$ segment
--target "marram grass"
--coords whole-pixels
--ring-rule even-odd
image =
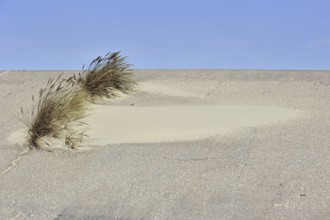
[[[32,107],[30,118],[25,117],[24,121],[28,128],[28,145],[37,149],[46,148],[49,144],[45,137],[52,138],[59,138],[65,140],[66,144],[67,145],[72,148],[76,146],[81,139],[83,135],[71,128],[74,122],[76,122],[85,117],[86,113],[86,102],[85,95],[79,88],[75,82],[62,79],[60,75],[55,81],[53,77],[49,79],[46,86],[40,90],[37,104]],[[22,114],[24,115],[23,109],[21,109]],[[34,97],[31,98],[34,102]]]
[[[121,93],[127,94],[135,91],[136,87],[136,82],[132,78],[132,73],[130,69],[130,65],[125,62],[126,57],[121,57],[119,51],[114,53],[109,53],[104,57],[100,56],[93,60],[90,65],[88,69],[83,71],[83,74],[79,74],[77,81],[81,86],[81,88],[87,92],[92,100],[99,98],[116,98]]]
[[[104,57],[99,57],[92,61],[88,69],[79,74],[78,76],[74,75],[67,79],[61,79],[62,74],[56,79],[50,78],[44,88],[40,89],[37,104],[33,105],[31,112],[28,117],[21,107],[21,111],[24,118],[24,122],[28,128],[28,139],[27,137],[28,146],[32,149],[50,149],[50,139],[54,138],[59,139],[68,147],[73,149],[79,146],[85,136],[84,129],[79,129],[80,125],[85,125],[83,119],[86,115],[89,102],[99,98],[115,98],[121,93],[127,94],[136,90],[136,84],[132,77],[131,69],[129,69],[130,65],[125,63],[125,57],[121,57],[118,52],[108,54]],[[34,103],[34,95],[32,99]]]

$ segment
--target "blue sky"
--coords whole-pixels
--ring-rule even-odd
[[[198,1],[190,0],[115,0],[89,0],[0,0],[0,69],[7,70],[17,69],[40,70],[80,70],[83,64],[89,64],[91,60],[100,55],[119,50],[136,69],[167,69],[190,68],[229,69],[330,69],[330,0],[202,0]]]

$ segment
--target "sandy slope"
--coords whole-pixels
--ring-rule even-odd
[[[304,217],[322,219],[328,215],[330,173],[328,169],[330,162],[330,133],[329,113],[330,93],[330,73],[325,71],[179,70],[139,70],[134,72],[141,88],[138,93],[92,107],[91,114],[86,120],[90,125],[88,145],[93,147],[88,151],[78,152],[57,151],[53,153],[43,152],[30,152],[18,160],[22,138],[21,124],[15,118],[19,116],[20,106],[30,106],[30,97],[47,81],[50,74],[56,75],[62,72],[37,72],[7,71],[0,74],[1,112],[0,173],[13,166],[0,177],[0,219],[216,219],[279,219],[283,218],[300,219]]]

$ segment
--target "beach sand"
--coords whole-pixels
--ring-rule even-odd
[[[89,142],[93,145],[105,145],[119,143],[155,143],[162,142],[191,141],[203,139],[218,135],[223,135],[227,133],[247,127],[257,127],[269,124],[284,123],[288,120],[304,115],[300,111],[271,106],[228,105],[210,106],[190,106],[134,107],[100,106],[94,105],[92,108],[92,114],[84,120],[89,124],[89,129],[86,133],[89,137]]]
[[[76,129],[86,129],[85,133],[88,137],[84,141],[83,146],[105,146],[110,144],[127,143],[153,143],[183,141],[191,141],[209,138],[213,136],[226,134],[247,127],[256,127],[273,124],[284,123],[288,120],[303,116],[303,111],[274,106],[260,105],[228,105],[200,106],[196,105],[186,106],[131,106],[113,106],[98,104],[89,104],[87,117],[81,121],[88,124],[82,128],[77,127]],[[155,83],[156,84],[140,82],[138,93],[162,94],[167,96],[182,97],[195,97],[204,98],[200,95],[183,91],[177,88]],[[11,144],[25,145],[27,134],[27,130],[23,128],[11,133],[7,139]],[[62,143],[52,139],[54,148],[66,148]],[[123,94],[117,99],[122,100],[129,97],[129,95]]]
[[[330,122],[329,105],[330,99],[330,71],[210,70],[137,70],[133,73],[139,84],[139,89],[135,94],[122,96],[115,100],[106,100],[90,106],[89,116],[83,120],[88,123],[87,132],[88,136],[83,145],[84,150],[31,151],[20,157],[26,131],[19,121],[20,107],[31,107],[31,98],[47,81],[49,76],[59,75],[62,71],[7,71],[0,75],[1,108],[0,177],[0,219],[284,219],[288,218],[299,219],[306,217],[321,219],[328,216],[327,206],[330,202],[327,193],[330,189],[330,173],[328,169],[330,162]],[[64,71],[68,76],[74,72]]]

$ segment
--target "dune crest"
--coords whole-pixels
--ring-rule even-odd
[[[159,94],[171,96],[182,97],[201,97],[201,95],[188,92],[178,89],[178,88],[162,84],[152,83],[146,82],[142,82],[138,84],[141,91],[154,94]]]

